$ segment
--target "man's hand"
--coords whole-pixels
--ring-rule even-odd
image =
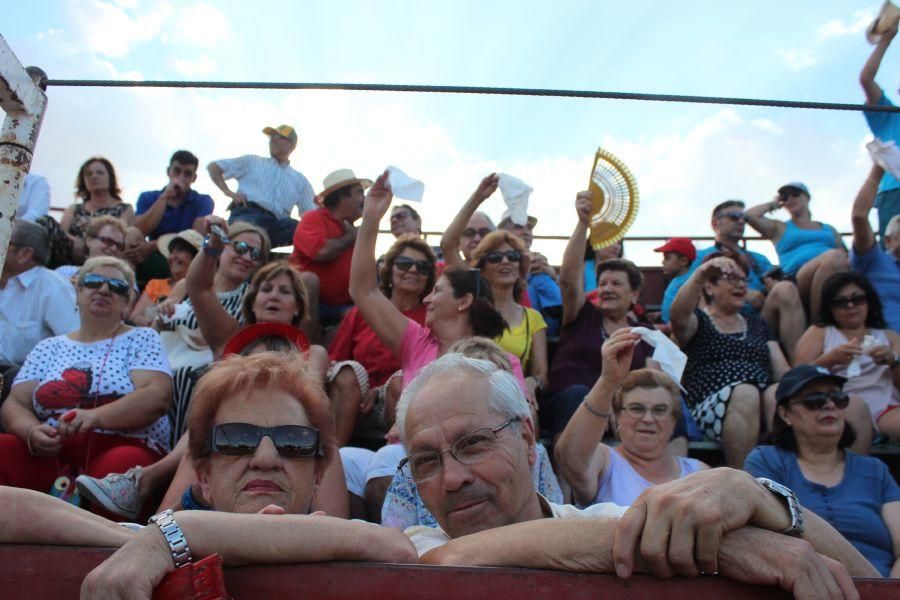
[[[719,468],[700,472],[671,482],[645,489],[621,519],[615,535],[613,557],[617,575],[627,578],[632,573],[636,549],[654,575],[666,577],[676,574],[695,576],[701,572],[710,573],[718,571],[717,556],[721,539],[724,534],[749,524],[779,532],[790,526],[790,516],[782,502],[773,514],[772,507],[780,502],[747,472],[726,468]]]
[[[149,525],[86,576],[82,584],[80,599],[151,599],[154,589],[168,573],[174,570],[174,563],[169,549],[157,525]]]
[[[100,417],[97,413],[96,409],[78,409],[74,409],[66,413],[61,417],[59,425],[59,435],[64,438],[82,433],[87,433],[102,428],[102,423]]]
[[[35,456],[46,457],[58,455],[61,449],[62,440],[57,429],[50,425],[44,423],[33,427],[28,431],[27,436],[32,451]]]
[[[589,191],[582,191],[577,194],[576,197],[575,207],[578,218],[581,224],[587,227],[590,227],[590,216],[593,209],[593,194]]]
[[[479,204],[491,196],[497,189],[499,180],[499,176],[495,173],[492,173],[481,180],[478,186],[472,195],[472,199],[478,202]]]
[[[547,257],[538,252],[531,252],[530,257],[529,270],[530,274],[545,273],[555,280],[557,276],[554,268],[550,266]]]
[[[234,206],[243,206],[247,205],[248,201],[246,194],[240,192],[236,192],[230,195]]]
[[[185,190],[178,182],[170,182],[163,191],[161,195],[166,201],[180,198],[185,195]]]
[[[123,257],[128,261],[136,265],[144,262],[157,248],[157,241],[144,241],[126,249],[123,253]]]
[[[846,568],[837,561],[817,553],[807,541],[752,527],[746,527],[727,534],[723,539],[718,556],[721,575],[742,582],[758,585],[777,585],[799,599],[826,598],[855,600],[859,596]]]

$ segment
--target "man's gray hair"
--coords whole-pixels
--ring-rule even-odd
[[[476,216],[480,216],[486,220],[490,225],[492,230],[496,230],[497,228],[493,221],[488,214],[479,210],[472,214],[473,219]]]
[[[886,226],[884,234],[886,236],[890,236],[891,238],[895,238],[895,236],[900,236],[900,214],[899,214],[892,217]]]
[[[27,221],[17,221],[14,223],[10,239],[10,242],[20,247],[28,247],[33,249],[33,258],[36,264],[41,265],[45,264],[49,255],[50,245],[50,239],[49,232],[41,225]]]
[[[531,414],[528,404],[517,380],[513,374],[500,368],[490,361],[472,358],[456,353],[449,353],[436,360],[423,369],[413,381],[404,390],[396,408],[396,422],[402,442],[406,444],[405,420],[410,403],[431,380],[449,375],[463,375],[468,379],[482,379],[487,381],[490,386],[490,391],[486,401],[491,411],[503,418],[521,417],[529,419]]]

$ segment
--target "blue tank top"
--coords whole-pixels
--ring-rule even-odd
[[[836,249],[838,246],[835,240],[835,230],[829,225],[820,224],[819,228],[814,230],[801,229],[791,221],[787,221],[784,233],[775,246],[783,272],[788,275],[794,276],[805,263],[815,258],[828,250]]]

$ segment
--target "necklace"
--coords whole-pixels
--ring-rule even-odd
[[[710,313],[708,309],[704,308],[703,310],[707,315],[716,331],[722,335],[734,336],[739,335],[736,339],[743,341],[746,339],[748,329],[746,319],[740,313],[736,313],[736,315],[740,324],[740,331],[726,332],[721,329],[715,317]]]

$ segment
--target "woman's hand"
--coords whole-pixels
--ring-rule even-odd
[[[730,273],[739,273],[739,270],[735,262],[729,258],[720,256],[712,259],[700,265],[695,271],[693,276],[701,283],[705,283],[711,278]]]
[[[576,196],[575,206],[577,215],[580,223],[586,227],[590,227],[590,216],[593,209],[593,194],[589,191],[581,191]]]
[[[853,338],[848,342],[834,348],[822,356],[820,360],[825,366],[834,367],[840,367],[848,365],[854,358],[862,354],[861,344],[859,338]]]
[[[216,234],[212,231],[214,226],[222,230],[227,236],[228,230],[227,222],[223,218],[213,215],[209,215],[205,217],[205,228],[207,232],[209,240],[209,246],[216,251],[222,251],[226,245],[224,241]]]
[[[57,429],[47,423],[43,423],[30,428],[26,435],[26,442],[29,446],[33,455],[43,457],[55,456],[61,451],[62,440]]]
[[[66,413],[60,418],[59,433],[63,438],[81,433],[86,433],[102,427],[100,416],[97,413],[96,409],[73,409]]]
[[[614,332],[604,343],[601,350],[602,362],[601,376],[610,382],[619,385],[630,370],[635,347],[641,336],[632,332],[631,328],[623,328]]]
[[[870,348],[867,353],[877,365],[886,365],[890,366],[894,361],[894,353],[892,348],[887,345],[881,345]]]
[[[366,395],[361,400],[359,408],[359,413],[364,416],[367,416],[371,414],[374,408],[378,395],[378,389],[370,389]]]
[[[365,218],[373,218],[376,222],[380,222],[390,206],[393,196],[388,180],[388,172],[386,171],[380,175],[369,189],[365,197],[363,212]]]
[[[497,189],[499,181],[499,177],[496,173],[492,173],[481,180],[478,186],[472,195],[472,198],[480,204],[492,195]]]

